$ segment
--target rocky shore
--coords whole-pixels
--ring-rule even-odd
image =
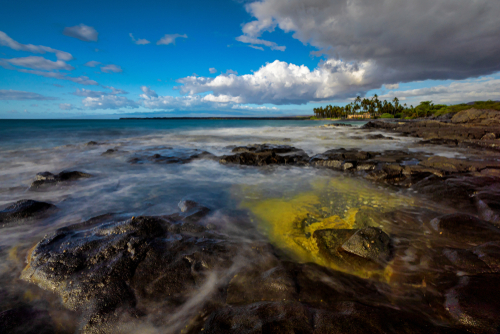
[[[205,151],[188,150],[169,154],[131,154],[118,150],[104,154],[101,159],[111,159],[118,154],[124,155],[128,164],[187,164],[202,159],[215,160],[227,168],[271,168],[275,166],[333,170],[349,177],[367,180],[381,187],[412,193],[438,204],[432,208],[388,208],[380,210],[360,202],[352,218],[353,224],[336,228],[311,228],[336,219],[327,213],[323,202],[317,205],[319,214],[312,212],[294,222],[296,240],[306,240],[323,264],[297,261],[267,239],[244,214],[222,215],[198,202],[181,200],[177,214],[132,217],[111,213],[55,230],[24,251],[28,259],[18,274],[24,282],[56,296],[60,307],[79,319],[78,333],[129,333],[138,332],[197,333],[499,333],[500,329],[500,132],[500,111],[467,110],[445,119],[405,122],[370,121],[363,128],[371,140],[394,140],[405,135],[423,139],[405,150],[366,151],[361,149],[336,148],[310,156],[300,148],[289,145],[265,144],[232,147],[230,153],[219,157]],[[7,328],[7,333],[62,333],[52,314],[8,301],[15,300],[15,292],[0,288],[0,328]],[[0,211],[0,227],[40,223],[58,209],[50,203],[22,200]],[[47,172],[38,174],[30,189],[49,192],[61,186],[78,186],[78,180],[93,177],[88,173],[74,171],[55,174]],[[449,158],[414,149],[429,144],[470,150],[470,156]],[[339,196],[326,201],[348,213],[352,201]]]

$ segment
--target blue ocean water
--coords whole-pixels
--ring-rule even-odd
[[[331,121],[316,121],[306,120],[302,121],[288,120],[185,120],[152,120],[145,119],[143,120],[0,120],[0,150],[21,148],[50,147],[78,143],[84,141],[100,141],[141,135],[147,133],[158,133],[177,132],[191,130],[216,129],[252,128],[265,127],[311,127],[331,123]]]

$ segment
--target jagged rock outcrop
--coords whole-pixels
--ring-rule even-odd
[[[55,185],[85,178],[89,178],[93,176],[90,174],[78,171],[63,171],[58,174],[53,174],[49,172],[42,172],[37,174],[35,179],[30,186],[30,190],[43,190]]]

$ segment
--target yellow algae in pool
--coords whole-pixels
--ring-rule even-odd
[[[313,262],[327,266],[332,266],[319,253],[314,234],[315,230],[328,229],[351,229],[356,228],[356,215],[360,207],[383,207],[383,211],[395,208],[402,205],[412,205],[412,200],[399,195],[395,196],[359,180],[351,178],[317,178],[309,184],[308,190],[290,195],[278,197],[265,197],[265,191],[256,187],[248,186],[239,189],[243,198],[240,206],[248,210],[258,222],[258,226],[275,246],[283,250],[301,262]]]

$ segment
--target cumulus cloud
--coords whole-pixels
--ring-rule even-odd
[[[47,71],[54,70],[73,70],[74,67],[61,60],[53,61],[37,56],[29,56],[27,57],[16,58],[6,59],[1,59],[4,61],[12,65],[34,69],[47,70]]]
[[[274,50],[285,51],[286,47],[287,46],[279,46],[277,43],[245,35],[243,35],[236,38],[236,40],[243,43],[252,44],[248,46],[258,49],[259,49],[260,48],[254,45],[263,45],[268,47],[272,50]],[[260,49],[264,50],[261,46]]]
[[[492,99],[493,100],[500,100],[500,79],[489,76],[480,78],[451,82],[448,84],[430,87],[407,90],[402,90],[392,91],[379,97],[380,98],[391,99],[396,96],[408,103],[418,103],[425,100],[431,100],[435,103],[462,103]]]
[[[177,81],[183,85],[179,87],[182,94],[194,95],[202,93],[211,92],[209,99],[215,100],[218,98],[225,101],[248,104],[303,104],[309,101],[318,101],[336,98],[345,98],[371,87],[374,81],[379,80],[381,74],[371,62],[367,62],[355,64],[347,63],[337,60],[331,59],[322,63],[312,71],[306,66],[299,66],[279,61],[266,64],[252,74],[241,75],[229,74],[222,74],[214,78],[190,76]]]
[[[127,99],[126,97],[114,95],[104,95],[97,97],[87,97],[82,100],[82,104],[86,107],[92,109],[110,109],[131,108],[138,108],[139,106],[137,102]]]
[[[62,103],[58,105],[61,110],[70,110],[74,109],[74,106],[72,104],[66,103]]]
[[[149,98],[157,98],[158,96],[158,94],[153,90],[146,86],[141,86],[141,90],[142,90],[144,94],[141,95],[141,97],[146,99]]]
[[[0,100],[54,100],[57,98],[44,96],[36,93],[23,91],[11,90],[0,90]]]
[[[156,44],[159,45],[165,45],[174,44],[175,46],[175,42],[177,38],[187,38],[189,37],[185,34],[183,35],[177,34],[166,34],[159,40],[158,40]]]
[[[31,44],[22,44],[16,41],[11,38],[4,32],[0,30],[0,45],[5,46],[17,51],[24,51],[28,52],[41,54],[50,53],[54,53],[59,60],[68,61],[73,59],[73,57],[70,53],[54,49],[49,47],[38,45],[38,46]]]
[[[64,35],[75,38],[87,42],[96,42],[98,39],[98,32],[92,27],[88,26],[84,24],[80,24],[80,25],[69,27],[64,28],[63,33]]]
[[[101,67],[101,71],[105,73],[119,73],[123,72],[123,71],[120,66],[114,65],[115,64],[110,64]]]
[[[84,66],[91,67],[95,67],[101,64],[100,62],[96,61],[90,61],[86,63],[85,62]]]
[[[133,34],[131,33],[129,33],[129,35],[134,43],[138,45],[143,45],[148,44],[151,42],[145,39],[138,39],[134,38]]]
[[[261,111],[277,111],[280,109],[276,107],[271,107],[261,106],[257,107],[242,105],[234,105],[233,104],[232,109],[242,110]]]
[[[216,73],[217,71],[217,69],[213,68],[209,68],[209,72],[212,74]]]

